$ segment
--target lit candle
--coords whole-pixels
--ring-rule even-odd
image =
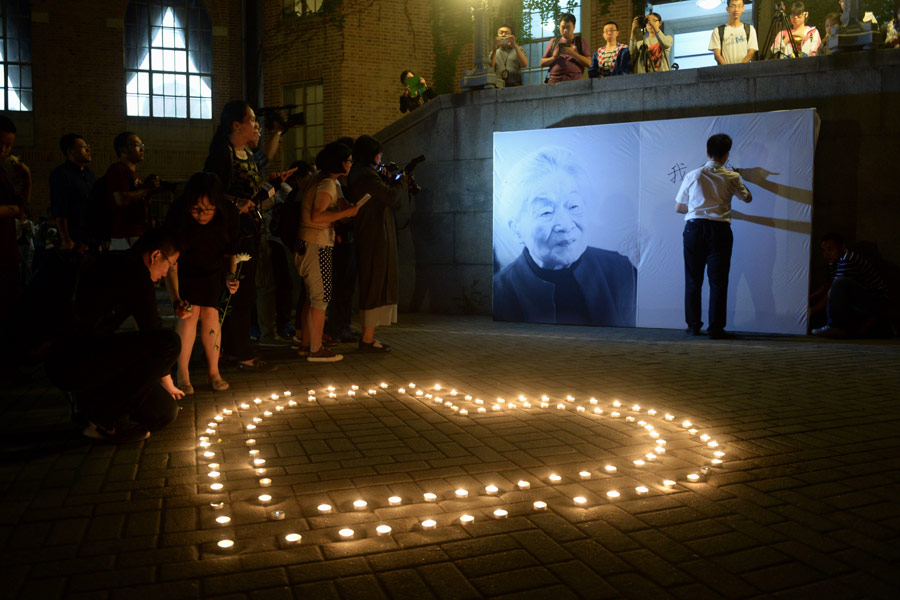
[[[332,506],[328,504],[321,504],[317,506],[318,513],[319,512],[325,514],[332,512]]]
[[[329,398],[333,398],[332,399],[337,397],[337,394],[334,392],[329,392],[328,395]]]
[[[551,483],[556,484],[554,483],[559,483],[562,479],[560,475],[556,474],[550,474],[548,478]]]
[[[401,387],[401,388],[398,389],[398,392],[401,393],[401,394],[406,392],[406,389]]]
[[[636,459],[638,460],[634,460],[633,463],[636,466],[642,466],[646,464],[644,460],[640,459]]]
[[[696,473],[692,473],[687,475],[687,479],[692,482],[694,482],[699,481],[700,477],[700,475]]]
[[[474,520],[474,516],[467,514],[463,514],[465,515],[460,516],[459,520],[463,525],[467,525],[473,522]]]
[[[268,503],[272,500],[272,496],[268,494],[263,494],[259,496],[258,497],[259,502],[264,504]]]
[[[197,445],[202,448],[208,448],[211,446],[210,442],[206,441],[202,441]]]
[[[492,409],[493,411],[497,411],[501,410],[502,406],[498,404],[496,404],[492,406]]]
[[[349,396],[355,396],[356,392],[353,390],[349,390],[348,393]]]
[[[327,386],[327,391],[331,392],[335,391],[336,388],[333,386]]]
[[[664,418],[666,419],[664,420],[670,421],[674,420],[674,415],[669,414],[665,414]]]
[[[260,476],[264,475],[266,472],[266,468],[262,467],[256,469],[256,474]]]
[[[648,453],[644,455],[647,460],[653,460],[656,458],[657,458],[655,454],[651,453]]]
[[[635,421],[635,417],[629,415],[629,416],[626,417],[626,421],[629,422],[633,422]]]
[[[555,407],[559,410],[564,410],[566,409],[566,405],[564,403],[560,403]]]
[[[315,395],[316,393],[317,392],[313,389],[308,389],[307,391],[308,395]]]
[[[386,389],[388,386],[389,385],[385,382],[382,382],[379,384],[382,389]]]
[[[586,407],[578,405],[576,409],[577,412],[585,412],[585,408]]]
[[[222,516],[216,517],[215,521],[219,524],[223,525],[228,523],[232,520],[229,516],[223,515]]]
[[[598,404],[598,400],[596,398],[592,397],[588,400],[591,405],[595,405]]]
[[[428,519],[421,522],[421,525],[423,529],[428,530],[435,529],[437,524],[438,523],[434,520],[432,519]]]
[[[632,410],[636,412],[640,412],[641,408],[640,405],[634,404],[636,405],[632,405]]]
[[[497,519],[503,519],[507,518],[508,515],[508,511],[504,509],[497,509],[493,511],[493,516]]]
[[[618,400],[617,399],[613,401],[612,404],[615,407],[621,407],[622,405],[622,403]]]
[[[211,458],[215,457],[215,453],[211,451],[207,451],[203,452],[203,457],[207,458]]]
[[[288,406],[293,407],[297,406],[297,402],[295,400],[291,399],[288,403]]]
[[[250,431],[252,431],[256,429],[256,425],[252,423],[245,425],[245,430]]]
[[[649,488],[645,486],[636,486],[635,491],[639,494],[645,494],[649,492]]]
[[[519,480],[517,483],[517,487],[520,489],[529,489],[531,484],[528,481],[524,480]]]
[[[700,436],[700,439],[705,442],[710,440],[711,438],[711,436],[707,434],[704,434]]]
[[[367,505],[367,501],[360,499],[353,501],[353,505],[356,510],[362,510],[366,509]]]
[[[650,431],[649,435],[651,436],[649,437],[655,438],[653,439],[659,438],[660,434],[658,432],[654,431]]]
[[[637,422],[638,425],[645,428],[646,429],[647,427],[647,423],[645,422],[647,421],[641,420]],[[652,429],[652,425],[651,427],[648,429]]]
[[[648,415],[655,416],[657,413],[658,412],[654,409],[650,409],[647,411]]]
[[[533,504],[533,508],[536,510],[546,510],[547,508],[547,503],[543,501],[535,501]]]
[[[423,497],[426,502],[432,502],[436,501],[437,497],[437,495],[431,492],[427,492],[423,494]]]
[[[579,472],[580,479],[590,479],[592,474],[588,471],[583,471]]]
[[[486,408],[484,407],[478,407],[477,410],[478,413],[486,413]]]
[[[466,498],[468,495],[468,491],[465,489],[458,489],[454,491],[457,498]]]
[[[611,490],[606,493],[607,497],[611,499],[615,499],[620,497],[620,493],[615,490]]]
[[[659,454],[662,454],[666,452],[666,451],[665,447],[661,446],[658,446],[654,448],[654,451]]]
[[[216,478],[220,477],[220,473],[217,471],[212,471],[208,473],[208,476],[211,478]]]
[[[715,456],[720,458],[725,456],[725,453],[722,451],[717,451],[713,453],[714,455]]]
[[[464,416],[469,414],[467,409],[460,409],[459,412],[459,414]]]
[[[257,397],[257,398],[254,399],[253,402],[258,405],[262,403],[262,399]]]
[[[499,489],[496,485],[490,484],[485,487],[485,492],[490,495],[496,494],[499,490]]]
[[[713,440],[707,443],[707,446],[711,448],[715,448],[719,445],[717,441]]]
[[[301,541],[302,535],[298,533],[289,533],[284,536],[285,541],[289,543],[297,543]]]
[[[355,390],[354,391],[359,389],[359,386],[355,384],[351,385],[351,390]]]
[[[411,383],[408,384],[409,389],[410,388],[415,388],[416,386],[416,384],[411,382]]]
[[[687,420],[686,420],[681,423],[682,427],[687,428],[691,428],[692,426],[692,425],[691,421]]]
[[[272,512],[271,512],[269,516],[271,520],[284,520],[284,519],[286,515],[284,511],[280,510],[276,510]]]
[[[224,421],[224,417],[221,415],[217,415],[214,417],[214,421],[220,423]]]
[[[353,530],[349,528],[344,528],[338,531],[339,534],[342,539],[349,539],[353,538],[354,534]]]
[[[423,396],[424,394],[425,393],[421,390],[416,390],[415,395],[419,397]]]
[[[260,458],[257,458],[253,459],[253,464],[258,467],[263,465],[266,463],[266,459]]]
[[[482,399],[478,398],[476,398],[475,401],[474,401],[476,405],[483,405],[484,401]]]
[[[618,418],[620,415],[620,413],[618,411],[614,411],[610,413],[610,416],[614,418]]]
[[[292,392],[290,391],[284,391],[282,395],[286,397],[290,397],[292,394]]]
[[[603,413],[604,412],[603,409],[599,408],[600,407],[596,407],[593,409],[593,413],[598,415]]]
[[[574,401],[574,397],[572,395],[568,395],[567,394],[566,399],[568,402],[572,402]]]
[[[255,423],[261,423],[263,419],[259,417],[253,417],[252,420]]]
[[[675,485],[676,485],[676,481],[669,479],[665,479],[667,480],[663,480],[663,485],[667,487],[671,487]]]
[[[218,547],[222,548],[223,549],[228,549],[234,546],[234,541],[229,539],[224,539],[217,542]]]
[[[233,414],[233,410],[227,408],[222,411],[224,415],[229,416]]]
[[[398,496],[392,496],[388,498],[389,505],[394,506],[400,505],[402,502],[402,498]]]
[[[380,536],[387,535],[391,533],[392,529],[389,525],[381,524],[376,527],[376,533]]]
[[[582,506],[586,505],[587,501],[586,497],[581,496],[577,496],[573,498],[573,501],[575,505]]]
[[[721,459],[715,458],[711,460],[711,464],[716,465],[722,464],[723,461]]]
[[[262,487],[267,487],[271,486],[272,480],[269,478],[261,478],[263,479],[259,479],[259,485]]]
[[[214,470],[218,470],[219,466],[219,463],[212,462],[207,465],[209,469]]]
[[[214,483],[210,485],[210,489],[214,491],[219,491],[223,489],[224,488],[224,484],[220,483]]]
[[[698,432],[699,431],[695,428],[690,428],[688,431],[690,435],[696,435]]]
[[[464,398],[467,401],[471,401],[473,397],[470,395],[465,395]]]
[[[249,450],[248,454],[252,457],[258,456],[260,452],[258,449],[252,449],[250,450]]]
[[[441,390],[442,388],[440,384],[435,384],[434,387],[435,390]]]
[[[241,403],[239,406],[240,408],[245,410],[250,408],[249,404],[245,403]]]
[[[210,507],[215,510],[220,510],[225,507],[224,506],[224,502],[219,501],[221,502],[212,502],[210,503]]]
[[[613,465],[606,465],[604,468],[606,472],[612,473],[617,471],[617,467]]]
[[[541,402],[540,405],[541,408],[547,408],[549,407],[549,403],[547,402]]]
[[[269,417],[273,415],[273,414],[271,411],[267,410],[263,412],[263,414],[265,417]]]

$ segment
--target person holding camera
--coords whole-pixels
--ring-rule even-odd
[[[362,336],[358,344],[360,353],[383,353],[389,351],[391,347],[375,339],[376,327],[397,322],[397,306],[399,299],[399,259],[396,228],[393,211],[408,189],[408,177],[401,173],[384,177],[377,170],[382,160],[383,150],[381,143],[372,136],[362,135],[356,141],[353,148],[353,166],[348,177],[350,201],[355,204],[368,194],[371,198],[361,207],[354,224],[359,282],[359,310],[362,327]]]
[[[521,69],[528,66],[528,60],[521,47],[517,44],[512,25],[504,24],[499,27],[491,56],[491,66],[495,71],[498,80],[503,81],[503,87],[514,87],[522,85],[522,76]]]
[[[435,92],[428,86],[424,77],[417,76],[411,71],[405,69],[401,72],[400,81],[404,86],[404,91],[400,98],[400,112],[403,113],[413,111],[424,103],[429,101],[436,97]]]
[[[594,53],[588,73],[591,78],[629,74],[632,68],[630,52],[627,45],[618,43],[618,25],[612,20],[603,25],[603,36],[606,43]]]
[[[541,67],[550,67],[545,83],[555,84],[562,81],[577,80],[582,78],[585,69],[591,65],[591,52],[586,40],[575,34],[576,17],[570,13],[563,13],[560,17],[559,28],[560,36],[549,41],[540,64]]]
[[[649,15],[634,17],[630,45],[630,49],[634,62],[634,73],[644,73],[670,70],[670,53],[674,38],[665,34],[663,30],[663,24],[661,16],[657,13],[649,13]]]
[[[256,357],[250,342],[250,328],[253,306],[256,299],[256,270],[261,257],[263,239],[262,220],[256,207],[275,194],[275,188],[262,177],[258,161],[265,162],[266,156],[254,153],[261,139],[260,127],[253,110],[246,101],[236,100],[227,103],[222,110],[217,130],[211,142],[203,170],[216,174],[223,183],[225,192],[229,232],[235,252],[249,254],[251,258],[242,268],[241,278],[242,284],[231,298],[230,311],[222,324],[222,348],[224,353],[237,361],[239,369],[254,372],[271,372],[277,368]]]
[[[138,164],[144,160],[145,145],[136,133],[128,131],[117,134],[113,144],[118,160],[107,169],[104,178],[111,217],[109,250],[127,250],[147,228],[150,196],[160,187],[160,178],[152,174],[142,180],[138,175],[136,169]]]

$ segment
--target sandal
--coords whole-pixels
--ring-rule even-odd
[[[277,365],[272,365],[256,357],[251,364],[248,364],[241,362],[237,365],[239,370],[259,373],[272,372],[277,370]]]
[[[391,348],[390,346],[374,339],[373,342],[364,342],[361,338],[358,344],[358,351],[362,353],[385,353],[390,352]],[[380,344],[377,346],[374,344]]]
[[[226,381],[220,377],[215,379],[211,378],[208,378],[209,385],[214,392],[226,391],[230,388],[230,384]]]
[[[178,386],[177,387],[183,392],[185,396],[194,395],[195,391],[191,383],[185,383]]]

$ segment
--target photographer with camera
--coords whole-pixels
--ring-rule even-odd
[[[522,85],[522,78],[521,69],[528,66],[528,60],[521,47],[517,44],[512,25],[504,24],[499,27],[491,56],[491,66],[495,71],[498,80],[503,81],[503,87],[514,87]]]
[[[400,112],[403,113],[414,110],[424,103],[429,101],[436,97],[435,92],[428,86],[424,77],[417,76],[411,71],[405,69],[401,72],[400,81],[404,86],[404,92],[400,99]]]
[[[397,306],[399,299],[399,260],[396,228],[393,210],[400,202],[409,186],[409,175],[402,173],[391,175],[380,173],[379,169],[383,156],[382,144],[373,137],[364,134],[356,140],[353,149],[354,163],[349,175],[349,200],[356,205],[367,195],[371,197],[360,209],[354,223],[359,281],[359,309],[362,328],[362,337],[358,343],[359,351],[367,353],[382,353],[390,351],[390,347],[375,339],[376,327],[397,322]]]
[[[570,13],[563,13],[560,17],[559,28],[560,36],[549,41],[540,64],[541,67],[550,67],[545,83],[555,84],[562,81],[577,80],[582,78],[586,68],[590,67],[591,61],[591,51],[586,40],[574,34],[576,21],[575,16]]]
[[[635,17],[633,21],[630,48],[634,63],[634,73],[644,73],[670,70],[669,57],[674,38],[663,33],[663,24],[661,16],[657,13],[649,13],[648,15]]]

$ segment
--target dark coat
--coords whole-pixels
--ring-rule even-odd
[[[388,305],[399,304],[399,263],[397,237],[393,208],[398,205],[408,187],[404,178],[388,185],[371,166],[354,165],[349,175],[349,200],[354,204],[367,193],[372,197],[361,209],[353,220],[359,279],[359,309],[369,310]]]
[[[583,325],[634,327],[636,306],[636,270],[627,258],[615,252],[588,246],[573,273],[585,297],[590,319]],[[493,315],[496,320],[541,323],[557,323],[554,301],[555,285],[539,278],[528,265],[523,251],[522,255],[494,276],[493,283]]]

